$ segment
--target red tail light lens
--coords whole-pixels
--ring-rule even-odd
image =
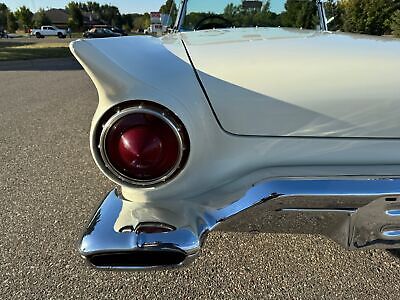
[[[106,162],[108,168],[116,175],[123,180],[136,184],[147,184],[162,181],[174,173],[179,166],[182,160],[184,147],[182,137],[180,133],[179,125],[176,124],[162,113],[148,109],[138,108],[131,108],[120,112],[109,121],[112,123],[105,127],[102,134],[102,155]]]

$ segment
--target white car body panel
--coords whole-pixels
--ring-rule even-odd
[[[207,205],[211,202],[216,208],[233,199],[230,195],[242,193],[251,185],[267,178],[285,176],[303,176],[382,175],[399,175],[400,153],[400,139],[341,138],[323,137],[257,137],[233,135],[223,130],[218,123],[197,80],[178,35],[173,35],[162,40],[151,37],[125,37],[118,39],[80,40],[71,44],[71,50],[83,66],[93,81],[99,93],[99,104],[92,123],[91,146],[94,157],[101,170],[112,180],[121,185],[123,194],[126,199],[164,203],[171,206],[171,198],[178,203],[186,201]],[[117,180],[106,171],[101,159],[97,154],[93,134],[100,117],[111,107],[126,100],[148,100],[163,105],[175,113],[185,125],[190,138],[191,150],[187,164],[178,176],[166,183],[155,188],[135,188]],[[219,195],[218,191],[223,191],[224,197],[210,196]],[[285,130],[287,124],[283,122],[279,124]],[[226,106],[231,105],[227,98]]]
[[[181,33],[182,38],[196,67],[217,115],[224,129],[234,134],[274,136],[324,136],[347,137],[400,137],[400,123],[398,117],[400,113],[400,41],[395,39],[345,34],[336,34],[304,30],[273,28],[238,28]]]

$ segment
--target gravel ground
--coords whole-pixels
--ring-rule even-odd
[[[71,60],[43,61],[26,64],[0,64],[0,192],[0,229],[2,234],[0,238],[0,299],[7,299],[191,299],[231,299],[300,298],[399,299],[400,260],[384,251],[347,252],[329,240],[321,237],[293,235],[239,234],[211,233],[200,258],[188,268],[170,271],[136,272],[111,272],[97,271],[87,267],[77,253],[77,241],[85,223],[99,201],[113,186],[97,169],[91,159],[88,143],[89,125],[96,106],[97,94],[88,77]]]

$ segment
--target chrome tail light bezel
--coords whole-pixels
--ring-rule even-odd
[[[105,113],[98,123],[96,138],[96,142],[98,154],[102,161],[103,169],[110,178],[122,185],[130,185],[136,187],[153,187],[167,182],[173,179],[183,168],[187,161],[189,153],[189,138],[185,127],[178,117],[168,109],[162,106],[146,101],[127,101],[113,107]],[[109,132],[113,125],[123,118],[131,114],[140,113],[148,114],[160,119],[171,128],[175,135],[179,146],[178,151],[179,151],[177,160],[172,168],[165,174],[159,177],[149,180],[144,180],[132,178],[124,174],[115,167],[107,154],[106,147],[106,139]]]

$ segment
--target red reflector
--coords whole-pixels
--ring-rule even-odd
[[[124,116],[116,121],[109,129],[105,141],[105,151],[109,162],[116,171],[123,176],[133,180],[142,181],[149,181],[161,178],[169,173],[179,163],[182,149],[177,135],[170,125],[164,120],[153,114],[141,112],[136,112]]]

